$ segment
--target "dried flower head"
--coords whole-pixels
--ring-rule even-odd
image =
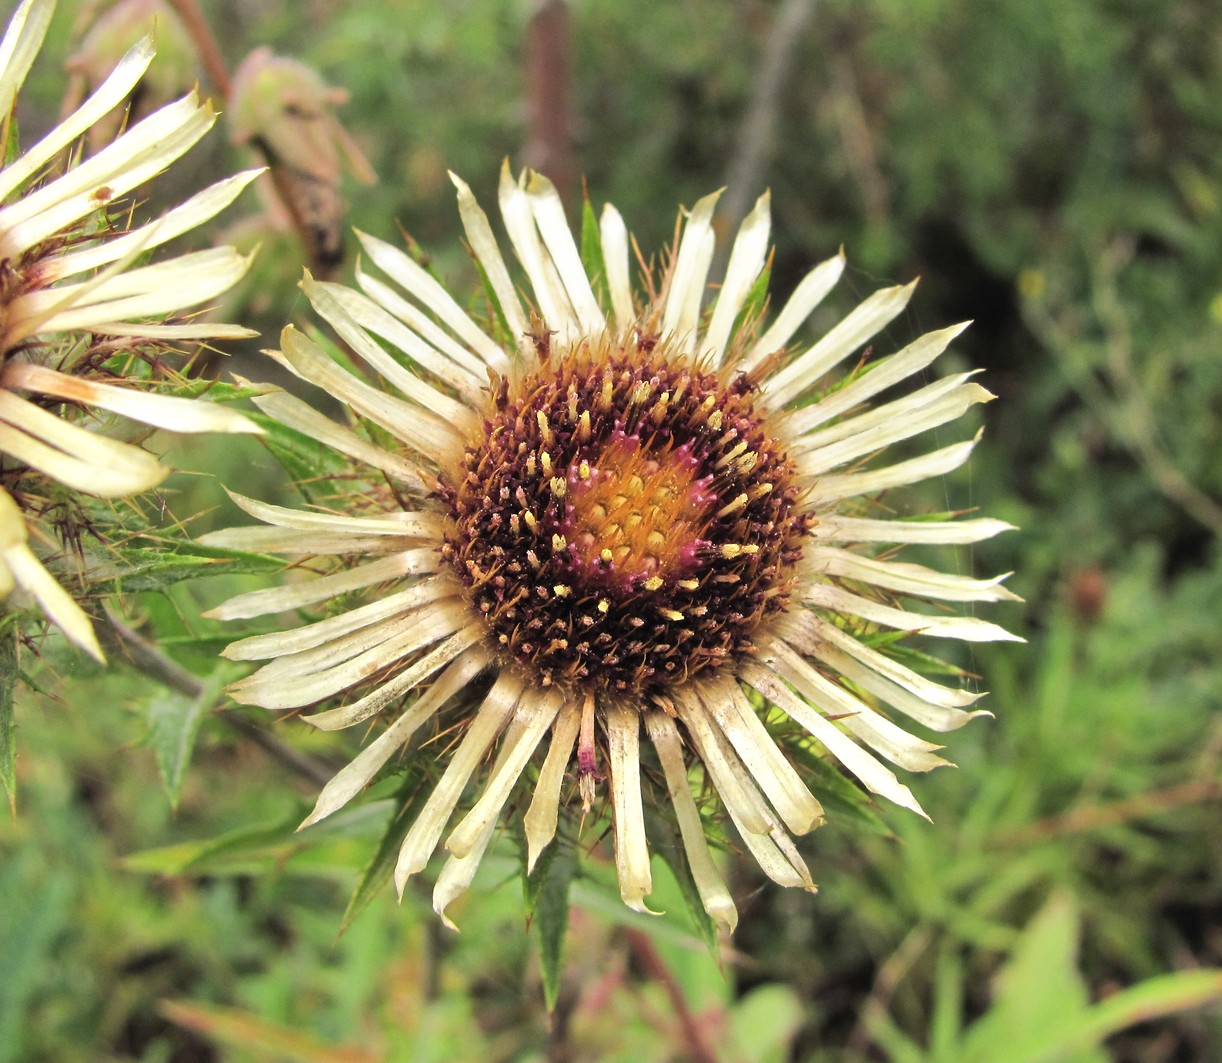
[[[663,781],[707,913],[732,930],[737,911],[711,856],[688,774],[699,766],[764,872],[781,885],[815,888],[793,839],[821,823],[824,811],[775,734],[782,713],[788,741],[820,746],[870,791],[920,813],[915,797],[878,758],[918,772],[942,763],[934,745],[896,726],[878,703],[942,732],[967,722],[976,694],[934,683],[880,650],[869,635],[879,628],[976,641],[1012,637],[987,621],[909,608],[898,599],[969,602],[1011,597],[1000,585],[872,555],[877,543],[973,543],[1008,527],[990,519],[906,522],[865,515],[876,493],[945,473],[967,460],[972,441],[888,465],[873,460],[885,447],[946,423],[990,396],[963,373],[872,409],[872,398],[930,365],[963,325],[929,334],[828,389],[828,374],[902,312],[912,285],[873,294],[812,346],[794,350],[790,341],[843,271],[840,255],[814,268],[770,324],[759,319],[770,224],[766,194],[741,226],[712,310],[704,311],[717,195],[702,198],[688,216],[674,255],[643,296],[630,285],[629,241],[621,216],[609,205],[579,251],[553,186],[537,174],[516,181],[504,170],[500,209],[534,306],[526,310],[483,211],[458,179],[459,210],[505,343],[485,333],[425,270],[392,246],[362,234],[363,252],[380,274],[359,270],[360,291],[304,280],[310,302],[385,386],[371,387],[290,326],[275,358],[352,409],[356,428],[340,426],[285,393],[256,399],[263,410],[381,477],[335,510],[295,511],[235,496],[239,506],[268,526],[214,532],[211,544],[347,560],[320,577],[233,598],[214,612],[225,619],[276,613],[363,592],[366,602],[300,628],[243,639],[226,652],[239,660],[271,660],[235,687],[238,699],[278,710],[344,699],[306,719],[328,730],[387,716],[388,727],[325,787],[307,823],[326,817],[354,797],[418,730],[443,735],[455,748],[402,844],[395,876],[400,891],[437,848],[470,780],[495,748],[478,800],[449,832],[433,904],[440,914],[468,885],[510,797],[542,744],[524,824],[531,867],[556,833],[561,804],[593,802],[609,777],[618,882],[624,902],[641,911],[651,890],[641,766]]]
[[[274,54],[269,48],[259,47],[247,55],[234,75],[229,122],[235,143],[255,146],[267,161],[277,196],[268,200],[269,214],[288,214],[286,221],[296,229],[316,270],[329,272],[343,261],[344,220],[348,206],[341,191],[341,173],[345,165],[362,184],[373,184],[377,179],[359,147],[336,116],[335,108],[347,100],[347,91],[328,86],[317,72],[298,60]]]
[[[253,171],[221,181],[145,226],[120,232],[110,208],[185,153],[213,125],[215,113],[193,93],[156,111],[86,160],[69,152],[78,139],[125,101],[154,55],[147,40],[130,50],[104,82],[77,110],[35,144],[0,167],[0,597],[20,587],[78,645],[100,659],[102,655],[86,613],[45,569],[29,544],[31,528],[38,525],[33,502],[61,491],[115,499],[158,485],[168,471],[153,455],[98,428],[105,413],[178,432],[253,432],[254,424],[235,412],[210,403],[151,393],[121,374],[124,357],[153,366],[180,341],[252,336],[239,327],[165,318],[213,299],[243,276],[249,261],[227,247],[186,254],[150,265],[132,266],[138,257],[205,222],[230,203],[255,175]],[[26,0],[16,10],[0,45],[0,142],[8,143],[15,100],[42,42],[55,7],[52,0]]]
[[[68,61],[67,67],[89,91],[101,85],[131,48],[147,37],[155,41],[158,57],[145,71],[129,96],[126,109],[113,111],[86,131],[90,147],[98,147],[110,142],[123,125],[132,124],[190,90],[200,77],[200,64],[188,30],[168,0],[120,0],[94,17],[77,51]]]

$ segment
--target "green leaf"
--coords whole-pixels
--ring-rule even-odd
[[[740,1053],[735,1058],[747,1063],[782,1063],[791,1057],[792,1044],[803,1022],[804,1012],[802,1001],[791,986],[773,983],[759,986],[751,990],[736,1002],[729,1016],[729,1025]]]
[[[749,290],[734,324],[732,335],[737,335],[745,323],[753,322],[759,322],[764,311],[768,295],[771,271],[771,260],[769,260]]]
[[[562,974],[564,942],[569,919],[569,888],[578,867],[577,855],[572,844],[557,836],[540,855],[533,872],[526,878],[524,892],[528,916],[537,924],[540,941],[540,956],[545,1002],[549,1013],[556,1007]]]
[[[15,814],[17,789],[15,773],[16,742],[14,712],[14,696],[18,675],[15,633],[6,632],[0,638],[0,779],[9,798],[10,811]]]
[[[996,981],[996,999],[992,1008],[966,1032],[958,1058],[965,1063],[1105,1063],[1108,1056],[1100,1046],[1105,1038],[1131,1025],[1222,1000],[1222,970],[1215,969],[1181,972],[1155,977],[1120,991],[1097,1004],[1090,1005],[1086,985],[1076,963],[1080,921],[1072,896],[1058,893],[1028,924]]]
[[[650,802],[646,807],[645,812],[647,834],[654,856],[665,862],[675,879],[690,917],[712,955],[716,958],[718,953],[718,942],[716,925],[706,911],[690,870],[678,826],[669,810],[669,803]]]
[[[966,1063],[1033,1063],[1037,1060],[1057,1060],[1066,1063],[1104,1063],[1106,1057],[1086,1045],[1071,1053],[1063,1052],[1068,1031],[1079,1022],[1088,1005],[1087,989],[1076,965],[1080,919],[1071,895],[1057,893],[1023,930],[1008,961],[997,976],[995,1002],[988,1012],[967,1031],[962,1043],[961,1059]]]
[[[1101,1042],[1105,1038],[1129,1026],[1179,1012],[1222,1001],[1222,969],[1214,968],[1180,972],[1154,977],[1115,993],[1091,1008],[1084,1014],[1081,1026],[1066,1038],[1067,1047],[1073,1048]]]
[[[184,777],[204,714],[216,705],[224,682],[221,671],[217,670],[207,679],[199,696],[191,698],[179,693],[168,691],[155,696],[148,705],[149,734],[148,740],[153,749],[161,777],[172,808],[177,809]]]
[[[824,806],[829,816],[840,827],[848,826],[847,821],[882,837],[892,838],[895,834],[879,813],[875,799],[842,773],[833,762],[813,749],[808,741],[786,744],[786,749],[805,771],[809,777],[811,790]]]
[[[606,279],[606,268],[598,222],[588,194],[583,194],[580,256],[583,266],[590,281],[596,298],[602,307],[609,305],[609,296]]]
[[[264,434],[261,438],[272,454],[308,497],[309,493],[305,485],[330,476],[342,474],[348,467],[348,460],[329,447],[306,435],[284,425],[275,419],[260,412],[251,412],[246,415],[264,430]]]
[[[400,847],[423,789],[416,778],[410,774],[405,776],[399,790],[393,799],[394,810],[373,856],[362,870],[355,888],[351,894],[341,921],[340,934],[343,934],[374,897],[390,883]]]

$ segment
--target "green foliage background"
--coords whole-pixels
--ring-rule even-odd
[[[957,768],[913,781],[933,825],[892,809],[845,811],[803,844],[822,892],[814,898],[766,886],[746,861],[728,860],[743,920],[731,947],[712,957],[686,912],[679,885],[663,878],[664,918],[641,921],[613,901],[606,866],[588,855],[570,891],[574,906],[556,1012],[545,1015],[537,933],[526,925],[514,838],[507,836],[457,913],[461,936],[439,930],[421,890],[397,906],[386,886],[339,935],[349,896],[395,809],[393,779],[337,820],[295,835],[315,789],[248,740],[250,723],[328,765],[342,764],[360,736],[326,735],[239,709],[210,713],[126,670],[100,671],[51,637],[17,704],[19,812],[0,821],[0,1063],[438,1060],[664,1060],[700,1057],[682,1012],[687,1010],[716,1060],[1207,1063],[1222,1058],[1222,1030],[1210,968],[1222,967],[1222,725],[1222,555],[1222,7],[1208,0],[822,0],[793,42],[769,151],[748,194],[772,187],[778,295],[843,243],[851,264],[835,312],[881,283],[923,278],[910,310],[884,337],[891,350],[926,329],[975,318],[941,372],[976,367],[997,395],[972,465],[913,500],[931,510],[973,506],[1023,528],[958,559],[981,573],[1009,570],[1025,604],[990,611],[1031,645],[978,648],[960,663],[983,676],[995,717],[948,737]],[[305,60],[351,94],[340,114],[381,175],[373,189],[351,187],[351,224],[391,239],[402,225],[457,288],[470,281],[447,168],[491,202],[502,157],[520,163],[527,132],[523,61],[529,3],[216,0],[203,4],[231,64],[259,43]],[[780,5],[756,0],[573,0],[570,36],[576,159],[596,204],[614,201],[645,249],[670,237],[676,209],[727,180]],[[216,663],[226,635],[197,610],[265,577],[250,573],[127,591],[124,614],[213,690],[237,673]],[[163,512],[198,532],[233,519],[216,481],[264,498],[290,497],[279,465],[255,443],[179,445],[169,487]],[[265,246],[253,276],[224,312],[274,335],[304,308],[294,288],[303,260],[292,240],[233,218],[234,231]],[[55,65],[74,45],[67,1],[23,103],[30,128],[54,116],[62,87]],[[168,197],[235,166],[240,154],[215,133],[157,192]],[[254,349],[222,367],[259,379],[266,371]]]

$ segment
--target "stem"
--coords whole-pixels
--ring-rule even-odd
[[[721,213],[729,231],[736,231],[745,215],[771,155],[776,117],[793,64],[795,52],[815,11],[816,0],[785,0],[768,35],[759,65],[761,75],[755,80],[755,92],[738,131],[737,146],[726,176],[727,193],[721,207]],[[722,252],[714,274],[721,274],[726,252]]]
[[[1038,841],[1070,834],[1088,833],[1192,805],[1210,802],[1222,797],[1222,778],[1202,778],[1174,786],[1105,804],[1074,808],[1068,811],[1047,816],[1022,827],[1001,833],[993,839],[999,847],[1022,846]]]
[[[124,660],[137,671],[166,687],[190,698],[200,698],[206,686],[200,679],[168,657],[150,641],[146,639],[108,610],[107,615],[108,626],[99,628],[99,638],[114,655]],[[294,749],[263,729],[229,710],[212,706],[212,715],[229,729],[258,746],[271,757],[316,787],[324,786],[334,773],[322,763]]]
[[[226,64],[216,39],[195,0],[169,0],[182,19],[187,30],[191,37],[209,78],[223,99],[228,100],[232,92],[232,81]]]
[[[687,1003],[681,988],[668,968],[648,935],[637,929],[626,929],[624,933],[632,954],[646,974],[662,985],[669,999],[687,1044],[687,1056],[695,1063],[718,1063],[718,1059],[706,1039]]]
[[[576,189],[576,174],[571,115],[571,38],[568,0],[536,0],[535,9],[527,28],[524,44],[524,61],[527,91],[526,96],[529,136],[524,151],[526,163],[551,178],[565,204],[572,205]]]
[[[309,175],[286,173],[285,168],[261,137],[251,138],[250,145],[258,154],[268,170],[273,190],[291,223],[298,238],[314,265],[315,272],[329,272],[326,263],[321,262],[315,252],[315,239],[290,185],[293,180],[309,179]],[[219,46],[196,0],[169,0],[183,20],[210,80],[224,101],[228,103],[232,95],[233,81]]]

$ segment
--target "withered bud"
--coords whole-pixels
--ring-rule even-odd
[[[68,70],[83,82],[84,94],[92,91],[105,80],[131,48],[146,37],[153,40],[157,53],[133,94],[128,108],[119,107],[89,131],[90,148],[95,151],[114,139],[124,121],[129,125],[185,94],[198,82],[200,74],[197,54],[184,24],[166,0],[121,0],[93,22],[77,51],[67,61]]]
[[[300,61],[277,55],[264,46],[248,54],[235,73],[228,117],[234,143],[252,145],[264,154],[280,198],[305,244],[316,271],[327,273],[342,260],[346,203],[339,188],[344,165],[361,183],[370,184],[377,180],[365,158],[333,113],[333,107],[346,101],[347,91],[328,86],[318,73]]]

